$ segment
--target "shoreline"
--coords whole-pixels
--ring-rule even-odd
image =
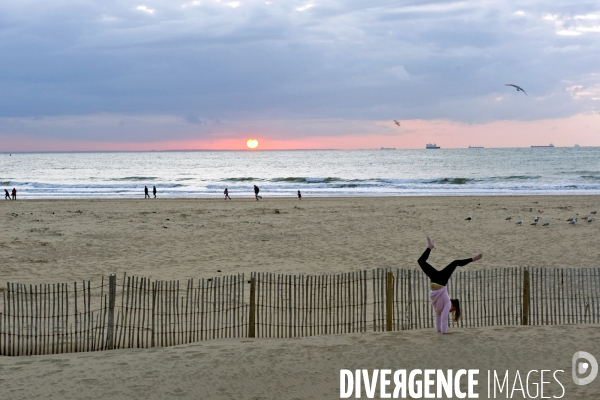
[[[345,195],[335,196],[312,196],[303,194],[302,200],[298,200],[297,196],[292,195],[288,196],[274,196],[264,195],[261,201],[278,200],[302,201],[311,199],[316,200],[325,200],[329,199],[334,200],[371,199],[408,198],[472,198],[481,197],[490,198],[497,197],[501,198],[514,197],[518,198],[523,197],[529,198],[534,197],[574,197],[596,196],[600,198],[600,192],[598,193],[588,193],[566,194],[561,193],[527,194],[516,194],[512,193],[508,194],[450,194],[446,195],[434,194],[412,194],[400,195],[396,194],[384,195],[371,195],[349,196]],[[35,201],[39,202],[46,201],[141,201],[149,200],[174,201],[206,201],[223,200],[224,194],[219,194],[212,197],[160,197],[147,199],[139,197],[100,197],[96,198],[90,197],[63,197],[41,198],[21,198],[17,197],[17,201]],[[246,197],[238,197],[234,194],[232,200],[241,200],[245,201],[249,200],[256,201],[253,194],[250,194]]]

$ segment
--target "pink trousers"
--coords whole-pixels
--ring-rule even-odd
[[[430,291],[429,294],[430,300],[436,315],[436,328],[437,332],[447,333],[448,323],[448,319],[451,306],[451,302],[446,287],[433,291]]]

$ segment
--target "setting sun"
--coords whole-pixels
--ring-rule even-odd
[[[251,149],[257,148],[259,143],[258,140],[249,138],[247,141],[247,147]]]

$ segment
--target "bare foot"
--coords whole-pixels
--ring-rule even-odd
[[[435,247],[433,243],[431,241],[429,237],[427,237],[428,244],[427,246],[429,249],[433,249]]]
[[[473,262],[474,261],[477,261],[481,259],[482,258],[482,254],[478,254],[478,255],[472,257]]]

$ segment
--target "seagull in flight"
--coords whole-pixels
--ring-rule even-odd
[[[396,121],[398,120],[393,120],[396,125],[399,126],[400,126],[400,122]]]
[[[516,88],[517,91],[521,91],[525,94],[527,95],[527,93],[520,87],[516,85],[512,84],[505,84],[505,86],[511,86],[515,88]]]

